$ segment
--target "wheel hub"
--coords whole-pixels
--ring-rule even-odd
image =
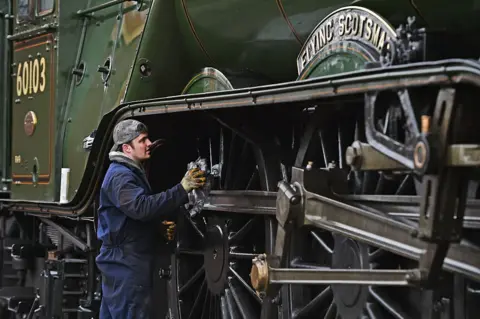
[[[332,263],[332,268],[339,269],[365,269],[369,268],[368,257],[368,250],[366,246],[344,237],[340,236],[335,236],[335,242]],[[334,298],[337,305],[337,308],[342,318],[358,318],[362,313],[363,309],[367,302],[368,296],[368,286],[356,285],[343,285],[332,285],[332,289],[334,294]]]
[[[205,236],[204,263],[207,281],[209,288],[212,293],[218,294],[223,290],[226,280],[226,276],[228,268],[228,239],[226,235],[227,233],[225,229],[218,225],[213,225],[208,227]]]

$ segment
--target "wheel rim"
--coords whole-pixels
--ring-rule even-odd
[[[422,307],[422,294],[419,289],[400,287],[381,287],[353,285],[286,285],[282,292],[285,315],[290,318],[341,318],[345,319],[356,318],[419,318]],[[296,166],[305,166],[310,159],[315,159],[313,163],[323,163],[319,167],[337,166],[343,170],[348,171],[349,194],[412,194],[415,190],[414,178],[408,174],[391,174],[383,172],[362,172],[350,171],[345,162],[344,156],[346,148],[356,140],[366,141],[362,129],[362,114],[359,112],[350,116],[339,110],[336,114],[328,114],[328,122],[320,120],[316,114],[312,114],[308,129],[313,130],[312,135],[304,134],[296,162]],[[409,269],[417,266],[414,262],[339,235],[335,235],[317,228],[304,226],[294,232],[287,252],[288,268],[332,269]],[[394,133],[396,125],[379,125],[378,129],[390,134]],[[387,111],[385,124],[393,119]],[[335,123],[330,119],[342,119]]]
[[[193,219],[185,215],[179,220],[176,247],[171,263],[172,272],[169,287],[169,295],[171,299],[171,309],[176,318],[260,318],[262,300],[255,292],[251,285],[249,276],[252,259],[259,254],[269,250],[272,244],[271,223],[270,218],[259,215],[239,214],[209,211],[204,211]],[[256,148],[230,131],[221,131],[218,154],[202,154],[206,159],[217,158],[222,170],[221,178],[215,181],[212,190],[261,190],[265,188],[262,178],[267,172],[258,171],[266,165],[256,165],[254,153]],[[240,172],[239,167],[245,168]]]

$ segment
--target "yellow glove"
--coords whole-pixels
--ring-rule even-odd
[[[168,240],[171,241],[174,239],[175,235],[176,226],[175,222],[171,221],[163,221],[162,224],[166,226],[167,226],[166,233],[167,234],[165,234]]]
[[[194,189],[204,186],[206,179],[204,176],[205,173],[198,168],[193,168],[186,173],[181,182],[181,184],[187,193]]]

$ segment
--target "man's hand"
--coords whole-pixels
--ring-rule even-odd
[[[206,178],[204,176],[204,172],[202,171],[198,168],[193,168],[187,172],[181,182],[181,184],[187,193],[194,189],[204,186]]]
[[[166,231],[165,236],[169,241],[172,241],[174,238],[175,234],[176,226],[175,222],[171,221],[163,221],[162,224],[166,227],[167,227]]]

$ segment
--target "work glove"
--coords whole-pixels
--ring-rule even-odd
[[[161,223],[167,228],[164,234],[168,241],[172,241],[174,239],[175,235],[176,227],[176,223],[172,221],[166,221],[166,220]]]
[[[193,168],[186,173],[181,182],[181,184],[187,193],[194,189],[204,186],[206,179],[204,175],[205,173],[201,170],[198,168]]]

